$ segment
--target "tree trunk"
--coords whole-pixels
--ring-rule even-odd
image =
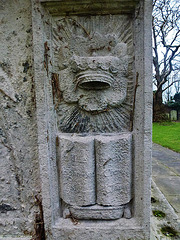
[[[156,103],[159,103],[157,104],[162,105],[162,101],[163,103],[162,98],[162,86],[159,90],[159,92],[158,90],[155,94],[155,99]]]
[[[158,90],[160,91],[155,92],[153,98],[153,120],[154,122],[158,122],[167,121],[168,119],[168,117],[166,113],[166,109],[163,103],[162,98],[162,87]]]

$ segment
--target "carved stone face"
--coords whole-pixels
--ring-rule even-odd
[[[60,87],[63,92],[63,98],[65,102],[70,103],[76,102],[81,109],[88,112],[98,112],[105,111],[106,109],[120,105],[126,97],[127,87],[127,78],[128,58],[126,54],[126,45],[122,43],[117,47],[122,48],[120,56],[110,56],[112,55],[105,56],[101,56],[97,55],[88,57],[86,56],[79,56],[74,54],[70,59],[68,67],[60,72],[60,82],[61,86]]]
[[[125,36],[122,31],[124,23],[113,33],[106,29],[104,34],[103,28],[94,31],[94,25],[88,26],[83,21],[83,25],[75,20],[70,18],[65,18],[56,23],[53,34],[54,40],[54,70],[59,76],[59,87],[62,97],[58,103],[57,111],[58,117],[58,124],[60,131],[76,133],[83,132],[106,132],[123,131],[128,128],[130,116],[131,100],[130,94],[133,89],[132,64],[132,47],[131,43],[132,35],[132,31],[129,31],[128,41],[122,36]],[[116,22],[112,22],[112,26],[116,26]],[[87,26],[87,32],[85,28]]]

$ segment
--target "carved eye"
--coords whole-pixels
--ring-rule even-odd
[[[77,69],[76,68],[72,68],[72,71],[73,73],[77,73]]]
[[[71,63],[71,68],[73,73],[77,73],[78,71],[77,65],[75,63]]]
[[[111,73],[116,74],[118,71],[118,69],[113,66],[110,66],[109,69]]]

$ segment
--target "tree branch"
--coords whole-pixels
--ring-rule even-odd
[[[164,89],[161,91],[164,92],[165,91],[171,86],[175,83],[178,82],[180,82],[180,80],[175,80],[177,81],[174,81],[170,84]]]

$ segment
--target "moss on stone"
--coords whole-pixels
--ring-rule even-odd
[[[167,215],[165,213],[159,210],[153,210],[153,215],[156,217],[161,218],[163,218]]]
[[[178,236],[178,232],[176,230],[169,226],[164,226],[161,228],[161,232],[164,233],[162,234],[168,237],[177,237]]]

